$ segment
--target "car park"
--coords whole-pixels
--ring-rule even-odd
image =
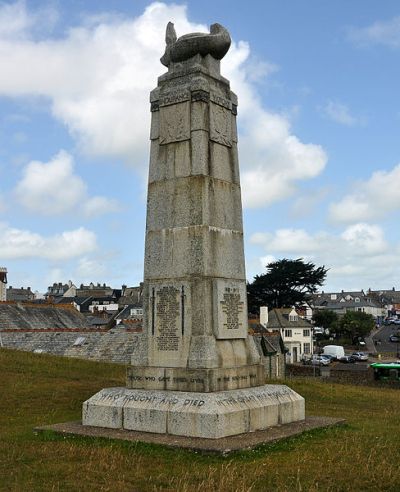
[[[353,352],[351,356],[356,360],[359,361],[368,361],[368,355],[363,352]]]

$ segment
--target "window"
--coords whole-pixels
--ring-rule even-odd
[[[285,329],[284,331],[284,335],[286,338],[291,337],[292,337],[292,330],[290,329]]]
[[[78,337],[73,344],[73,346],[79,346],[83,345],[83,342],[84,344],[86,338],[84,337]]]
[[[310,335],[310,329],[304,329],[303,332],[303,336],[305,337],[309,337]]]
[[[289,314],[289,321],[295,322],[298,321],[298,317],[297,313],[296,315],[291,314],[290,316]]]
[[[310,354],[311,352],[311,344],[309,343],[304,343],[303,346],[303,353],[306,354]]]

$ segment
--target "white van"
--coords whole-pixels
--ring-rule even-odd
[[[334,358],[339,359],[345,355],[344,348],[343,346],[333,345],[328,345],[323,348],[323,354],[321,355],[329,355]]]

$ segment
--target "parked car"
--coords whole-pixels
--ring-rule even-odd
[[[319,365],[326,366],[330,364],[330,360],[324,356],[314,355],[311,359],[310,361],[311,365]]]
[[[352,355],[353,358],[358,361],[368,361],[368,355],[363,352],[353,352]]]
[[[336,357],[332,355],[328,354],[321,354],[321,357],[323,357],[327,359],[331,362],[334,362],[336,359]]]
[[[392,342],[400,342],[400,336],[396,334],[391,334],[389,338],[389,341]]]
[[[344,363],[355,363],[356,361],[356,359],[351,355],[346,355],[339,358],[338,361]]]

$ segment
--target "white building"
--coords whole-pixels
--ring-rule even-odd
[[[289,308],[273,309],[266,313],[265,309],[261,308],[260,313],[260,323],[266,327],[268,331],[279,331],[282,337],[285,346],[288,350],[287,361],[289,363],[299,362],[303,356],[309,357],[314,353],[313,340],[313,327],[309,321],[299,316],[294,308]]]

